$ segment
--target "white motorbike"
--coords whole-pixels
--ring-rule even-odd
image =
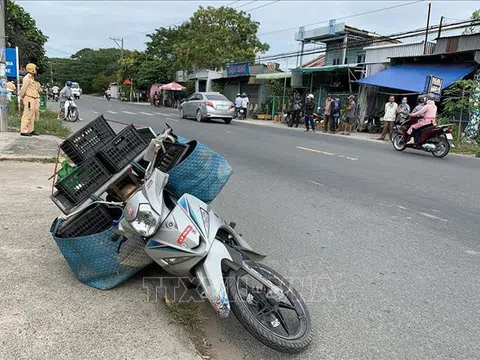
[[[116,236],[127,240],[137,234],[141,235],[146,241],[145,251],[153,260],[169,273],[177,277],[188,279],[188,283],[197,287],[221,317],[226,317],[232,311],[240,323],[256,338],[267,346],[278,351],[289,353],[296,353],[305,349],[312,340],[311,321],[308,310],[300,295],[284,277],[269,267],[256,262],[262,260],[266,256],[255,252],[241,236],[234,229],[235,223],[228,224],[204,203],[192,195],[186,194],[178,199],[165,189],[170,175],[154,166],[160,152],[165,150],[165,142],[177,142],[169,127],[161,135],[151,140],[143,159],[148,162],[143,181],[143,186],[128,199],[124,205],[124,216],[119,225]]]
[[[75,103],[73,98],[69,97],[65,102],[65,103],[62,109],[61,107],[60,117],[70,122],[76,122],[79,118],[79,113],[77,105]]]

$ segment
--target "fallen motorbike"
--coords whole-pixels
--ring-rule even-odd
[[[76,122],[79,118],[79,113],[78,108],[74,101],[72,97],[68,97],[63,108],[62,106],[60,112],[60,117],[70,122]]]
[[[109,94],[105,94],[104,96],[109,102],[111,99],[111,95]]]
[[[308,346],[312,339],[310,314],[300,295],[284,277],[270,267],[257,262],[266,256],[255,252],[235,229],[235,223],[227,224],[223,219],[210,209],[208,205],[192,195],[186,194],[178,198],[165,188],[169,180],[169,172],[172,165],[160,166],[167,159],[179,159],[189,149],[186,144],[179,143],[171,128],[167,128],[162,134],[152,139],[144,154],[143,159],[146,164],[141,186],[119,205],[123,207],[123,216],[113,237],[112,241],[122,241],[126,246],[130,240],[139,236],[144,239],[146,254],[165,270],[176,277],[188,278],[190,283],[198,287],[221,317],[226,317],[232,311],[240,323],[256,338],[267,346],[280,352],[295,353],[302,351]],[[118,202],[110,202],[110,206],[119,206]],[[102,201],[103,205],[109,201]]]
[[[392,141],[394,149],[401,152],[407,148],[429,152],[435,157],[442,158],[446,156],[449,152],[451,147],[454,147],[453,141],[453,137],[451,133],[452,129],[452,125],[449,124],[440,126],[428,125],[420,129],[420,133],[417,142],[413,144],[407,144],[411,137],[407,132],[411,125],[413,125],[413,119],[407,118],[407,120],[397,124],[394,129],[394,135]]]

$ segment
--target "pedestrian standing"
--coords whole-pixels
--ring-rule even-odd
[[[36,65],[32,63],[28,63],[26,67],[27,75],[23,79],[20,96],[23,101],[24,108],[23,113],[21,120],[20,136],[25,136],[40,135],[34,131],[35,110],[36,104],[36,100],[39,96],[37,86],[35,83],[34,75],[36,74]]]
[[[331,104],[333,101],[333,99],[329,93],[325,101],[324,115],[325,113],[324,120],[324,132],[327,132],[330,124],[330,128],[331,127],[332,117]]]
[[[304,131],[308,132],[309,130],[309,124],[311,127],[313,132],[316,132],[315,126],[315,122],[313,117],[315,106],[314,99],[314,95],[310,93],[307,97],[307,100],[304,107],[305,123],[306,130]]]
[[[388,132],[390,140],[392,140],[393,130],[393,125],[397,115],[398,104],[395,101],[395,100],[394,96],[390,96],[388,101],[385,106],[384,125],[383,130],[381,136],[376,140],[385,140],[386,135]]]
[[[405,96],[402,100],[401,104],[398,106],[397,111],[397,120],[401,122],[405,121],[407,117],[410,112],[410,107],[407,102],[407,98]]]
[[[352,95],[348,97],[347,111],[345,125],[343,134],[346,135],[350,135],[351,129],[351,128],[355,122],[355,116],[356,104],[355,99],[353,95]]]
[[[338,124],[338,121],[340,117],[341,107],[340,99],[337,97],[332,101],[331,106],[331,113],[332,117],[331,126],[331,133],[334,134],[336,133],[336,129]]]
[[[300,118],[300,114],[302,109],[302,104],[300,100],[301,99],[295,99],[295,102],[293,108],[293,114],[292,125],[295,124],[295,127],[298,128]]]

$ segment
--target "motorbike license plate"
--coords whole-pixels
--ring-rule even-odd
[[[453,140],[453,138],[452,134],[448,133],[447,132],[446,137],[448,140]]]

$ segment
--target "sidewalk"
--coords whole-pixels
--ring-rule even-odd
[[[50,200],[51,181],[47,180],[53,173],[54,164],[12,161],[5,159],[33,159],[54,157],[60,140],[50,136],[23,138],[17,133],[0,133],[0,173],[0,196],[2,203],[0,210],[0,286],[2,293],[0,300],[0,359],[59,359],[63,358],[94,359],[112,359],[116,358],[141,359],[151,358],[192,360],[200,358],[182,327],[173,324],[164,303],[147,300],[147,292],[143,285],[143,277],[148,275],[159,276],[158,268],[151,267],[116,288],[106,291],[97,290],[83,285],[74,277],[49,232],[52,221],[60,212]]]
[[[261,126],[277,128],[281,128],[292,131],[297,131],[304,132],[305,128],[303,124],[300,124],[298,128],[294,127],[290,128],[285,124],[279,122],[275,123],[270,120],[264,120],[248,119],[246,120],[236,120],[239,122],[251,124]],[[357,139],[357,140],[374,141],[379,143],[383,142],[376,140],[380,135],[380,133],[376,134],[372,134],[367,132],[356,132],[352,133],[348,136],[342,135],[341,133],[333,134],[328,133],[324,133],[323,130],[320,130],[315,133],[323,136],[330,136],[350,138]]]
[[[19,132],[7,132],[5,133],[0,133],[0,160],[12,160],[16,159],[20,160],[27,159],[51,159],[56,157],[58,145],[63,141],[59,138],[54,136],[46,135],[27,137],[20,136]]]

